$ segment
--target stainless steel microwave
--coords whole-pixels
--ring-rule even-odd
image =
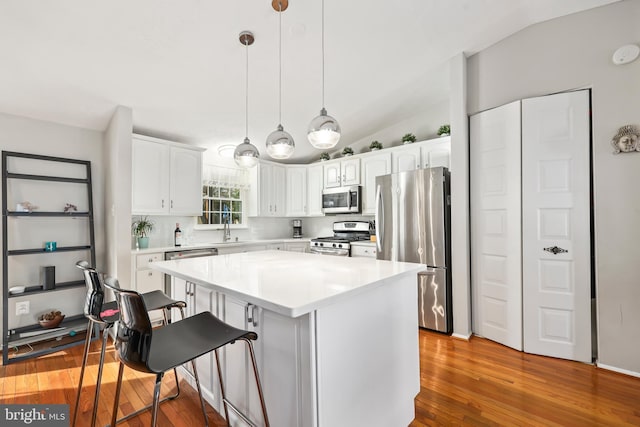
[[[325,214],[356,213],[361,213],[362,209],[361,186],[351,186],[347,187],[341,187],[324,189],[322,193],[322,209]]]

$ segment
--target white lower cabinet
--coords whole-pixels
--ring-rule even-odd
[[[309,252],[309,243],[307,242],[288,242],[284,243],[284,249],[285,251],[296,252],[302,252],[304,253]]]
[[[136,255],[133,256],[132,265],[134,272],[132,276],[134,282],[132,288],[140,293],[145,293],[157,290],[164,291],[164,285],[165,275],[160,272],[149,268],[149,264],[159,261],[164,260],[164,253],[159,252],[157,253],[152,253]],[[164,317],[161,310],[155,310],[148,313],[153,324],[158,323],[163,321]]]
[[[303,425],[303,419],[309,419],[302,411],[309,410],[309,403],[305,404],[296,391],[309,388],[310,380],[310,366],[301,366],[296,361],[300,354],[309,354],[308,317],[294,318],[286,317],[227,295],[220,295],[223,301],[224,321],[235,327],[255,331],[259,338],[253,342],[259,372],[271,425],[278,426],[296,426]],[[253,421],[263,426],[261,407],[254,378],[250,357],[245,342],[238,341],[224,347],[223,373],[227,398]],[[230,410],[231,425],[235,425],[239,421],[236,415]]]
[[[351,252],[350,257],[363,257],[376,258],[377,255],[375,243],[364,244],[360,243],[356,244],[351,242]]]

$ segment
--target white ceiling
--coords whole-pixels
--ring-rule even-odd
[[[266,159],[265,138],[278,125],[278,13],[271,8],[271,0],[206,1],[202,0],[63,0],[49,1],[1,0],[0,5],[0,112],[104,131],[117,104],[132,107],[135,132],[212,147],[225,143],[241,143],[245,134],[245,47],[237,40],[240,31],[251,30],[257,41],[249,49],[249,137]],[[325,0],[326,109],[341,123],[343,134],[340,145],[356,141],[443,101],[448,98],[448,60],[459,52],[474,53],[532,24],[616,1],[610,0],[403,0],[396,2],[376,0]],[[296,139],[295,161],[306,162],[319,156],[306,140],[306,126],[321,108],[321,0],[292,0],[283,15],[283,98],[282,125]]]

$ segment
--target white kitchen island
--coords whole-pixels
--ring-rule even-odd
[[[419,264],[384,261],[367,258],[336,257],[278,251],[262,251],[152,263],[151,267],[172,276],[174,297],[185,296],[191,313],[208,310],[232,325],[258,332],[255,348],[271,426],[320,426],[324,427],[357,426],[406,426],[414,419],[414,399],[420,389],[416,273],[426,268]],[[225,347],[221,354],[227,397],[259,424],[263,421],[244,344],[238,343]],[[213,355],[198,359],[198,371],[206,400],[223,415]],[[232,425],[243,425],[231,411]]]

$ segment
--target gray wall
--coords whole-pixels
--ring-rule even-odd
[[[637,190],[640,179],[640,153],[613,155],[610,142],[619,127],[628,124],[640,125],[640,60],[619,67],[611,62],[612,53],[622,45],[631,43],[640,44],[640,0],[626,0],[614,4],[550,21],[530,27],[469,58],[468,63],[468,110],[471,114],[519,99],[586,87],[592,88],[593,143],[593,160],[595,207],[596,281],[597,293],[599,365],[640,376],[640,263],[638,257],[640,241],[640,197]]]
[[[104,201],[104,165],[102,159],[103,134],[100,132],[0,113],[0,149],[3,150],[78,159],[91,161],[93,190],[94,226],[96,249],[96,261],[98,265],[104,265],[105,252]],[[68,315],[81,314],[85,292],[84,288],[77,288],[72,290],[32,295],[10,299],[8,307],[1,307],[0,314],[4,309],[9,312],[9,328],[36,324],[37,315],[55,308]],[[29,315],[15,316],[15,302],[30,300],[30,311]],[[38,206],[38,200],[29,200]],[[64,254],[55,254],[51,256],[64,256]],[[33,267],[40,269],[40,264]],[[57,196],[52,194],[52,199]]]

